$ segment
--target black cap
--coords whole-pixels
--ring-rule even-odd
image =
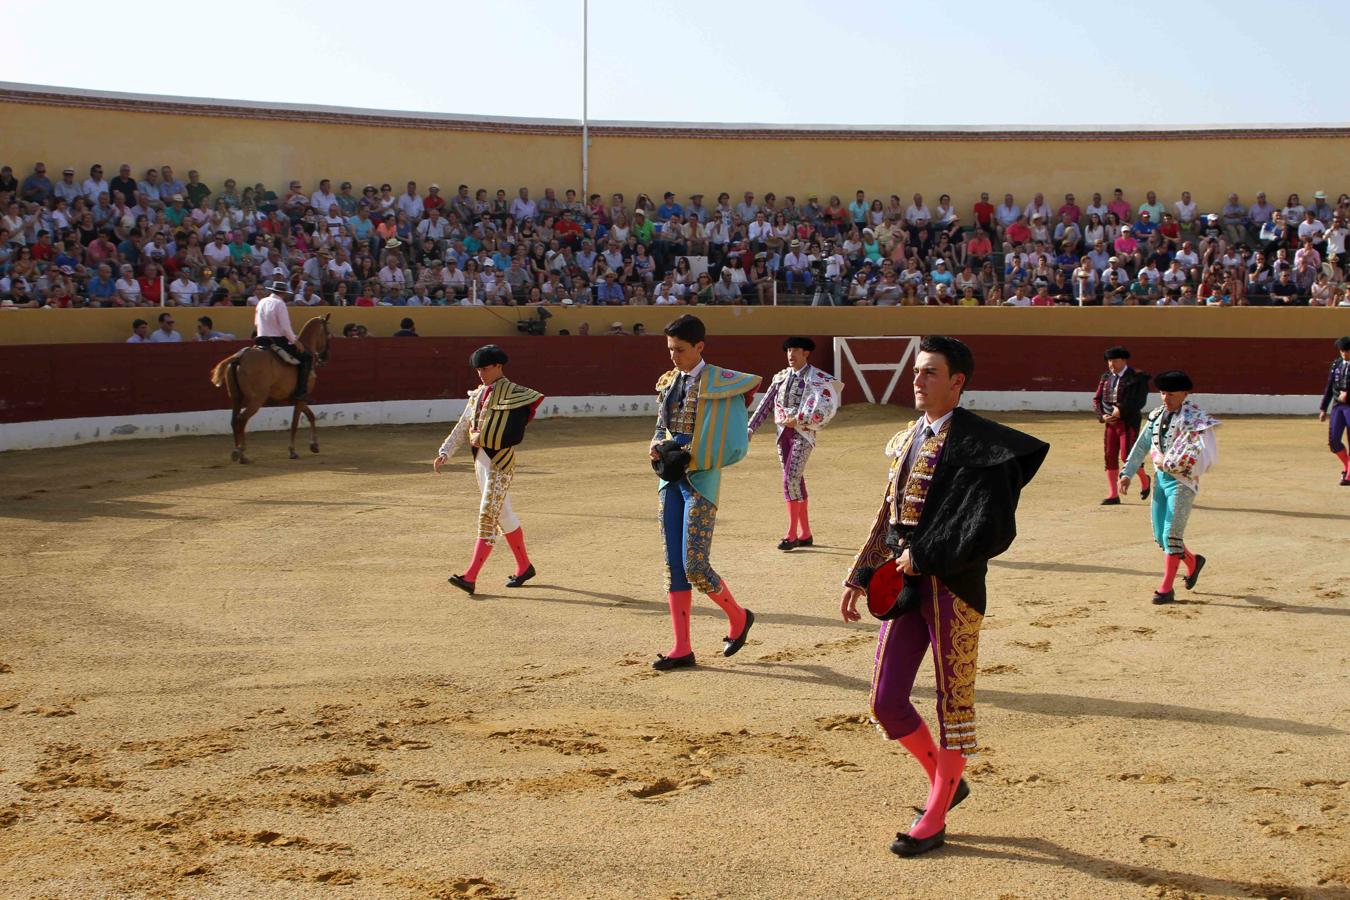
[[[1129,351],[1124,346],[1114,346],[1104,351],[1104,358],[1108,360],[1115,359],[1129,359],[1131,355]]]
[[[795,348],[803,349],[808,352],[815,351],[815,343],[811,338],[803,336],[793,336],[784,340],[782,347],[784,351]]]
[[[471,356],[471,365],[475,368],[483,368],[493,365],[505,365],[508,361],[508,357],[505,351],[495,344],[489,344],[477,349]]]
[[[1189,376],[1183,370],[1169,370],[1153,376],[1156,388],[1160,391],[1174,392],[1179,391],[1193,391],[1193,384]]]

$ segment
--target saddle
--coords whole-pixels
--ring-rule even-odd
[[[299,365],[300,361],[290,350],[288,347],[281,345],[272,345],[271,349],[282,361],[290,365]]]
[[[274,353],[280,360],[289,365],[296,366],[300,365],[300,360],[291,352],[290,348],[283,344],[270,344],[263,347]]]

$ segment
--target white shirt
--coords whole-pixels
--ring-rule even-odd
[[[109,184],[104,180],[95,181],[92,177],[86,179],[81,186],[81,193],[92,203],[96,203],[101,193],[110,193]]]
[[[526,219],[534,219],[537,213],[537,205],[531,200],[526,200],[517,196],[512,202],[510,206],[510,212],[517,223],[521,223]]]
[[[203,254],[214,266],[220,266],[228,262],[232,256],[228,245],[221,243],[213,242],[204,247]]]
[[[182,341],[181,334],[175,330],[166,333],[162,328],[156,328],[148,337],[147,342],[156,343],[174,343]]]
[[[1194,201],[1188,204],[1179,200],[1173,204],[1176,212],[1177,218],[1180,223],[1189,223],[1194,221],[1196,217],[1197,205]]]
[[[170,296],[178,303],[183,306],[190,306],[194,304],[198,288],[195,282],[181,277],[169,285]]]
[[[926,204],[921,207],[910,204],[905,213],[905,220],[911,225],[915,225],[920,221],[931,221],[932,217]]]
[[[285,301],[275,294],[271,294],[259,301],[255,310],[255,328],[258,337],[285,337],[292,343],[298,343],[298,339],[293,330]]]
[[[325,193],[321,191],[314,191],[310,198],[310,205],[317,211],[326,217],[329,212],[330,207],[337,204],[337,195],[330,193]]]

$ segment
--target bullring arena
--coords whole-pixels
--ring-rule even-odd
[[[1315,412],[1335,337],[1350,330],[1340,311],[1231,309],[706,309],[709,361],[768,376],[781,367],[784,334],[813,335],[819,363],[845,379],[847,407],[823,433],[809,469],[816,545],[783,554],[780,473],[767,430],[725,478],[715,558],[759,624],[738,657],[720,658],[721,613],[699,597],[693,614],[697,669],[660,674],[648,665],[669,640],[654,480],[648,462],[655,378],[669,365],[662,337],[558,337],[558,329],[640,323],[659,335],[668,309],[557,310],[544,337],[517,335],[518,310],[418,310],[419,340],[336,340],[315,394],[321,452],[288,460],[281,411],[264,413],[250,439],[251,466],[232,463],[224,396],[205,379],[211,364],[244,344],[122,345],[133,310],[24,311],[0,320],[0,516],[8,538],[0,551],[0,892],[6,896],[701,897],[1350,897],[1350,721],[1345,544],[1350,512]],[[978,359],[968,406],[1050,442],[1047,462],[1021,498],[1018,541],[991,565],[989,611],[979,652],[980,752],[965,771],[973,794],[951,817],[946,848],[921,860],[899,861],[884,846],[922,796],[921,774],[880,737],[866,715],[877,622],[842,623],[839,584],[870,524],[885,477],[884,441],[914,418],[908,370],[918,334],[960,335]],[[1159,556],[1136,488],[1120,507],[1101,507],[1101,427],[1088,409],[1106,347],[1120,342],[1150,371],[1183,365],[1197,381],[1197,399],[1222,419],[1220,465],[1206,476],[1188,537],[1210,560],[1202,584],[1168,607],[1149,604]],[[504,548],[490,559],[473,598],[447,585],[473,539],[477,494],[465,454],[433,477],[430,463],[474,382],[468,353],[491,340],[512,354],[511,377],[550,395],[524,443],[512,492],[540,576],[521,590],[497,589],[511,569]],[[403,311],[320,309],[388,335]],[[250,311],[224,309],[215,326],[246,335]],[[925,664],[916,693],[930,716],[934,675]]]

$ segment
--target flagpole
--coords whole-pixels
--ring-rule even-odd
[[[581,199],[583,204],[589,204],[589,137],[588,114],[588,12],[589,0],[582,0],[583,4],[583,108],[581,162],[582,168],[581,178],[582,186],[582,194]]]

